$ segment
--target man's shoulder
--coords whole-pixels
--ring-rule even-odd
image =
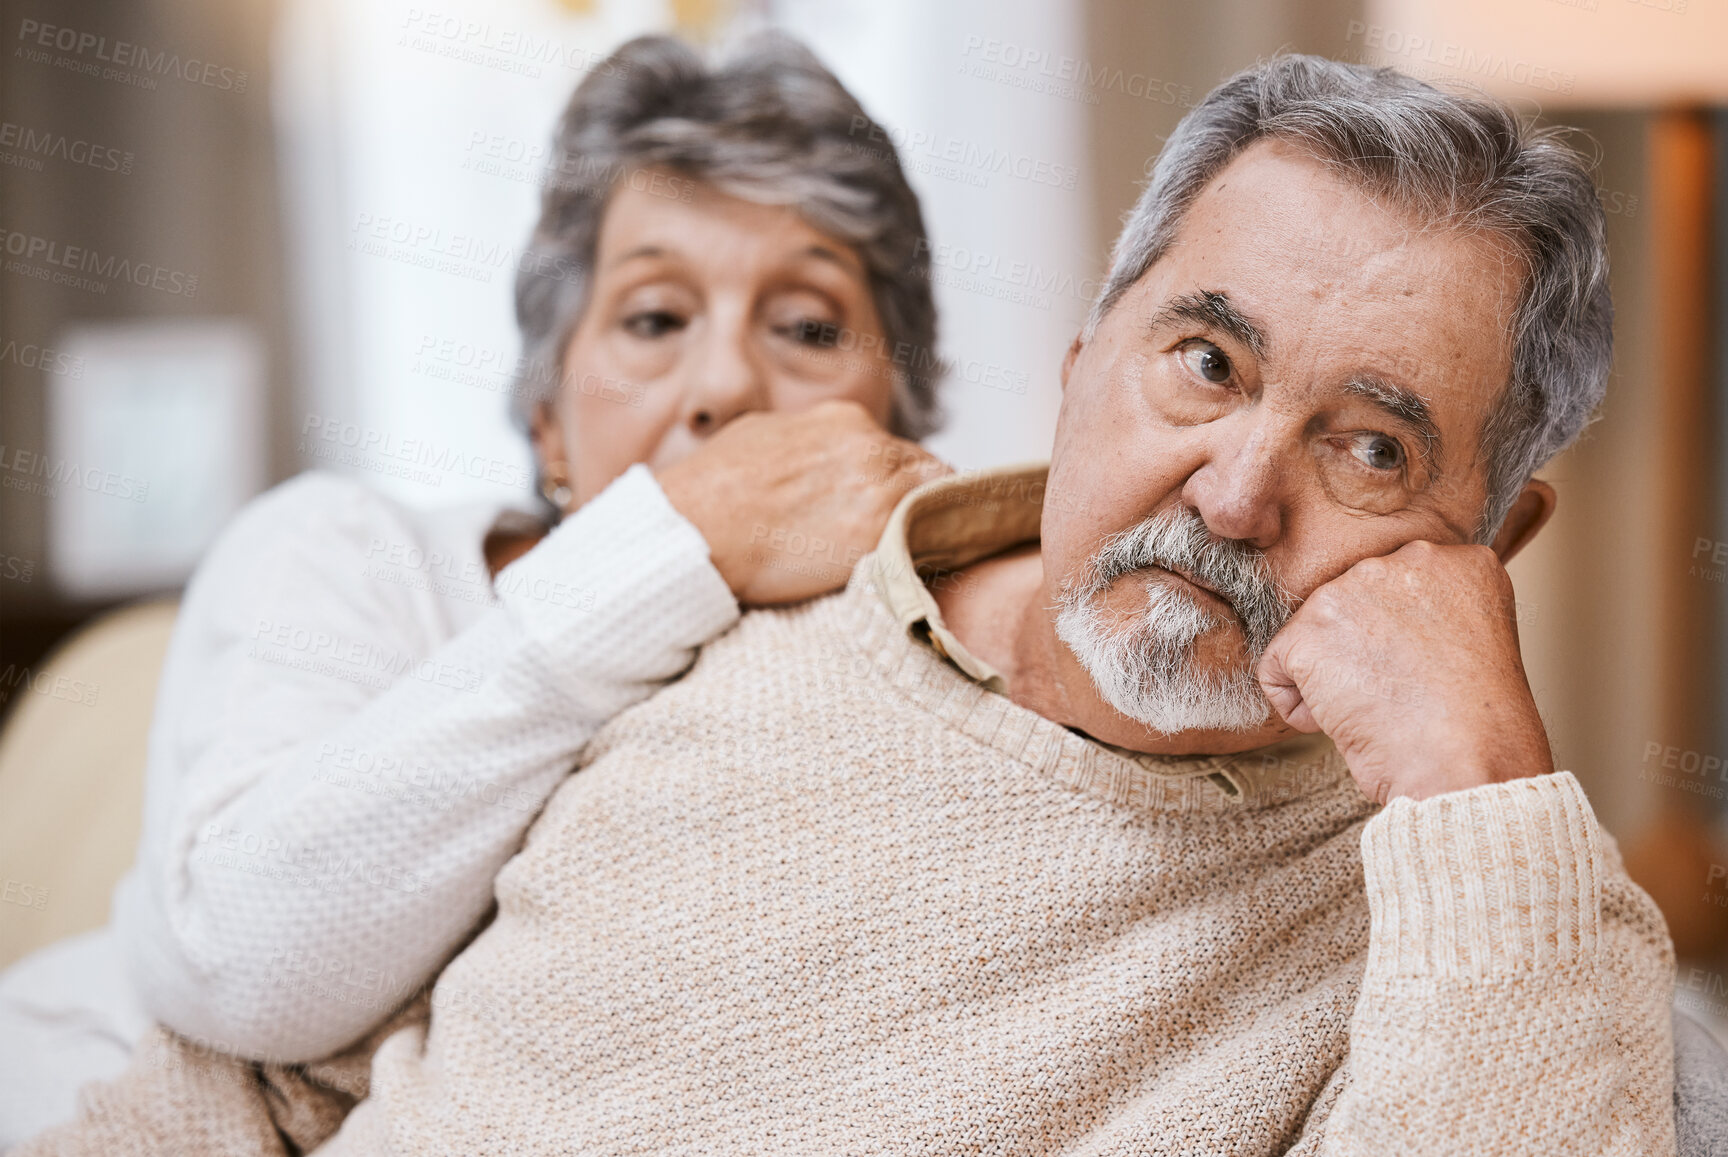
[[[705,666],[724,666],[730,670],[753,667],[768,669],[820,667],[859,652],[868,639],[879,635],[894,624],[871,587],[854,583],[833,593],[783,606],[750,608],[730,631],[705,647],[691,676]]]
[[[907,691],[950,676],[962,686],[970,683],[896,622],[870,584],[855,581],[840,591],[789,605],[749,609],[732,628],[703,647],[694,664],[681,678],[618,718],[607,730],[620,731],[643,725],[674,725],[674,719],[701,717],[725,720],[728,730],[744,725],[794,731],[819,720],[822,730],[876,728],[890,718],[912,727],[931,712],[919,709],[920,694]]]

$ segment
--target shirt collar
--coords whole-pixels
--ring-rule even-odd
[[[947,627],[931,589],[973,563],[1019,545],[1038,541],[1048,464],[1043,462],[950,475],[924,484],[907,495],[892,514],[875,552],[867,560],[873,585],[897,622],[977,683],[994,692],[1006,693],[1006,680],[992,665],[969,651]],[[1121,757],[1162,775],[1206,775],[1232,801],[1273,792],[1303,793],[1309,786],[1305,769],[1319,769],[1334,752],[1327,737],[1317,734],[1295,736],[1253,751],[1213,757],[1158,756],[1092,740]]]
[[[965,566],[1024,543],[1038,541],[1047,463],[1035,463],[980,472],[956,474],[931,481],[908,494],[892,514],[872,559],[874,585],[898,622],[978,683],[999,694],[1007,689],[1003,677],[993,666],[969,651],[947,627],[929,584],[946,581]]]

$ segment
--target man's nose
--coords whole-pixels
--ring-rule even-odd
[[[1283,499],[1278,451],[1264,430],[1256,428],[1235,439],[1219,437],[1208,446],[1206,456],[1184,483],[1182,499],[1201,515],[1209,530],[1218,537],[1239,540],[1264,551],[1273,545],[1282,533]]]
[[[747,319],[714,317],[691,353],[692,360],[687,369],[687,382],[681,419],[697,438],[706,438],[740,415],[768,407],[767,385],[760,358],[760,351],[755,348]]]

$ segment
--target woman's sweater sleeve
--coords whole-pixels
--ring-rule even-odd
[[[286,1061],[317,1059],[358,1038],[428,980],[490,907],[493,879],[548,796],[601,723],[686,669],[698,647],[734,623],[739,612],[698,531],[672,508],[646,468],[635,467],[501,573],[478,618],[452,638],[432,582],[405,585],[380,562],[421,549],[402,514],[355,482],[306,475],[260,499],[226,532],[189,587],[166,661],[151,738],[145,822],[137,863],[116,892],[115,921],[127,963],[149,1012],[178,1032],[242,1055]]]
[[[1442,795],[1425,801],[1396,800],[1366,825],[1362,841],[1371,923],[1370,948],[1339,1093],[1324,1123],[1291,1152],[1329,1155],[1446,1154],[1660,1157],[1675,1153],[1671,1024],[1672,951],[1661,914],[1627,874],[1574,776],[1561,772]]]

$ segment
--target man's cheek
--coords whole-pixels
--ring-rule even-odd
[[[1281,552],[1280,562],[1271,562],[1270,569],[1274,580],[1290,600],[1293,610],[1303,607],[1326,585],[1337,580],[1347,572],[1352,562],[1308,559],[1291,561],[1290,552]]]

